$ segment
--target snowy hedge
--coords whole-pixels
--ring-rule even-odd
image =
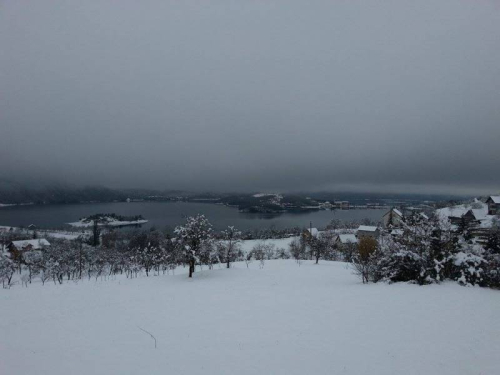
[[[429,220],[424,222],[418,222],[406,225],[402,236],[394,237],[387,233],[382,233],[378,241],[377,249],[369,258],[368,265],[364,265],[364,269],[368,270],[369,274],[362,278],[374,282],[382,281],[395,282],[408,282],[421,284],[427,284],[449,280],[453,280],[465,286],[477,285],[481,286],[500,287],[500,231],[491,231],[487,244],[480,243],[475,239],[468,236],[468,231],[454,230],[443,228],[438,221]],[[354,270],[359,273],[359,257],[354,257]]]

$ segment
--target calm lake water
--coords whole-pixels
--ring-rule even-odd
[[[215,204],[182,202],[134,202],[128,203],[118,202],[116,203],[95,203],[55,205],[12,206],[0,208],[0,225],[13,226],[27,226],[32,223],[41,228],[55,228],[62,227],[66,223],[76,221],[80,218],[99,213],[114,213],[126,216],[141,215],[149,221],[143,228],[155,227],[159,229],[171,229],[184,222],[185,217],[200,213],[205,215],[218,231],[232,224],[241,230],[248,230],[268,228],[273,226],[277,228],[308,227],[311,220],[314,227],[322,228],[335,218],[345,221],[360,220],[367,218],[379,222],[386,210],[374,209],[340,210],[328,211],[324,210],[301,213],[286,213],[277,215],[240,213],[238,209]]]

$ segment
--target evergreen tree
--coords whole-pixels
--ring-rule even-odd
[[[458,223],[458,227],[457,232],[462,235],[465,241],[469,242],[472,238],[472,236],[470,231],[471,227],[469,219],[468,221],[463,215]]]
[[[491,253],[494,254],[500,254],[500,229],[496,229],[491,231],[488,237],[487,243],[485,248]]]

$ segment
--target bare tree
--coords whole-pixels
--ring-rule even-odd
[[[28,282],[31,283],[32,281],[32,277],[37,274],[41,271],[42,257],[42,253],[43,252],[34,250],[35,251],[27,251],[24,255],[24,260],[25,264],[28,269]]]
[[[303,260],[307,258],[306,246],[305,245],[304,241],[300,241],[299,239],[295,239],[289,244],[290,253],[299,265],[300,266]]]
[[[226,230],[222,231],[222,241],[219,242],[219,251],[222,257],[225,261],[228,269],[230,268],[230,264],[236,260],[241,253],[240,242],[241,244],[241,232],[237,230],[234,226],[229,226]]]
[[[355,255],[353,259],[353,266],[355,273],[362,277],[362,283],[367,283],[369,280],[371,266],[372,256],[375,252],[377,248],[377,242],[374,238],[366,236],[362,236],[359,241],[358,247],[358,251]]]
[[[16,268],[14,262],[8,257],[0,253],[0,279],[4,288],[7,288],[11,286],[12,278]]]
[[[96,216],[96,218],[94,218],[92,228],[92,246],[96,247],[99,245],[100,239],[100,235],[99,220]]]
[[[266,245],[262,242],[257,244],[253,247],[252,252],[254,258],[259,261],[259,267],[262,269],[264,267],[266,256]]]

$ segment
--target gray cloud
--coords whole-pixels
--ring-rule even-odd
[[[0,165],[4,177],[114,186],[169,188],[196,190],[296,190],[343,189],[436,191],[461,192],[498,190],[500,185],[500,8],[496,1],[316,1],[312,2],[266,1],[68,1],[3,1],[0,5]]]

